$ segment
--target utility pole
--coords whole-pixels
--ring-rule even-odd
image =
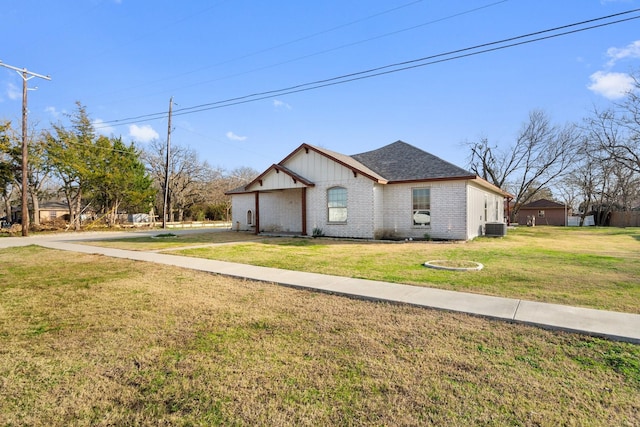
[[[167,145],[166,150],[165,178],[164,194],[163,217],[163,229],[167,229],[168,203],[169,179],[170,175],[170,149],[171,127],[172,111],[173,101],[173,97],[170,98],[168,117]]]
[[[22,77],[23,81],[22,119],[22,210],[21,214],[22,230],[22,236],[28,236],[29,224],[28,197],[27,198],[28,184],[27,176],[28,174],[28,153],[27,130],[27,117],[28,113],[27,104],[27,81],[35,77],[41,78],[47,80],[51,80],[50,77],[31,72],[24,68],[23,69],[5,64],[0,61],[0,66],[2,66],[14,70]],[[34,214],[38,214],[36,211]]]

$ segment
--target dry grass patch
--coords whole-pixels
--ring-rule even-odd
[[[0,251],[0,295],[0,425],[426,425],[634,425],[640,417],[640,347],[443,312],[348,299],[150,264],[27,247]]]

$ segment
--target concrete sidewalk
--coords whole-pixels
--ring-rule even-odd
[[[223,275],[266,282],[303,289],[313,290],[362,299],[400,303],[470,314],[553,329],[575,332],[640,344],[640,315],[534,302],[517,299],[505,298],[427,288],[423,287],[286,270],[157,253],[124,250],[82,245],[80,239],[68,240],[65,235],[58,238],[18,239],[14,245],[34,244],[53,249],[103,255],[111,257],[158,263]],[[0,247],[14,246],[10,242],[0,238]]]

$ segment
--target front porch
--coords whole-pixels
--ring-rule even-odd
[[[304,236],[308,235],[307,226],[307,205],[306,201],[307,197],[306,187],[297,188],[263,191],[256,191],[254,194],[254,205],[252,211],[247,211],[247,222],[254,230],[255,234],[266,233],[274,233],[292,235],[300,235]]]

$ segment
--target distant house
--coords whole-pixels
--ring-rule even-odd
[[[247,185],[227,192],[232,198],[232,218],[235,229],[259,232],[284,232],[305,235],[311,234],[338,237],[363,238],[424,238],[467,240],[482,235],[488,222],[503,222],[503,198],[512,196],[494,185],[463,169],[402,141],[398,141],[379,149],[350,156],[307,144],[302,144],[278,163],[274,164]]]
[[[518,212],[516,220],[518,224],[525,225],[533,219],[535,221],[535,225],[548,225],[563,226],[567,225],[567,217],[572,214],[571,209],[565,206],[567,205],[545,199],[540,199],[522,206]]]
[[[40,203],[38,213],[40,222],[42,223],[54,221],[58,219],[61,219],[65,221],[69,221],[69,209],[66,203],[55,201],[48,201]],[[12,222],[16,223],[21,222],[22,213],[20,205],[18,207],[12,210]]]

